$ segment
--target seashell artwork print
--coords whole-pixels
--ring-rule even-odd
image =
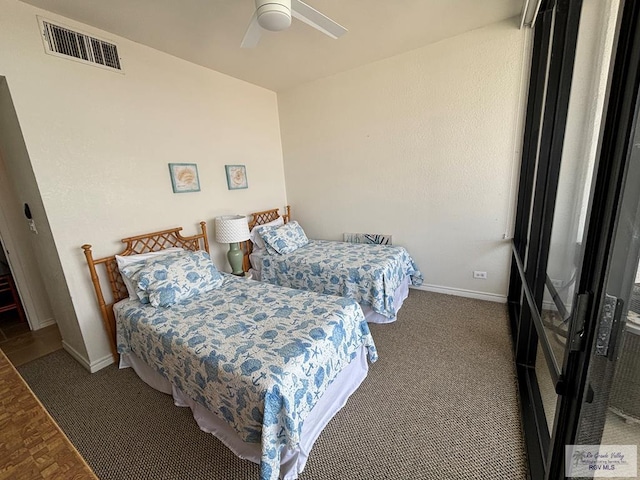
[[[172,185],[174,193],[195,192],[200,191],[200,187],[198,173],[196,164],[176,163],[170,163],[169,167]]]
[[[246,173],[246,169],[244,165],[225,165],[225,169],[226,171],[228,188],[229,190],[240,189],[244,189],[248,188],[248,185]]]

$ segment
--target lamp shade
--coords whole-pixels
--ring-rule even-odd
[[[241,242],[249,239],[250,235],[247,218],[246,216],[238,215],[219,216],[215,218],[215,237],[217,242],[222,243],[232,243]]]

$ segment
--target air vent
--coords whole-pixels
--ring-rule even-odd
[[[40,23],[46,52],[50,54],[67,58],[72,58],[82,62],[118,71],[122,71],[120,60],[118,55],[117,46],[114,44],[62,26],[50,22],[46,20],[40,19]]]

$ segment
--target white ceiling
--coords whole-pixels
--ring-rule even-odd
[[[309,0],[309,4],[348,29],[348,33],[336,41],[295,19],[288,30],[281,32],[265,32],[256,49],[241,49],[240,44],[255,8],[253,0],[22,0],[28,3],[226,74],[275,91],[279,91],[426,45],[476,28],[519,15],[522,9],[523,0]]]

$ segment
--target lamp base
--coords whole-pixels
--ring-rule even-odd
[[[239,243],[230,243],[230,248],[227,254],[228,261],[232,269],[232,274],[240,276],[240,275],[244,275],[244,271],[242,267],[244,255],[242,251],[239,247]]]

